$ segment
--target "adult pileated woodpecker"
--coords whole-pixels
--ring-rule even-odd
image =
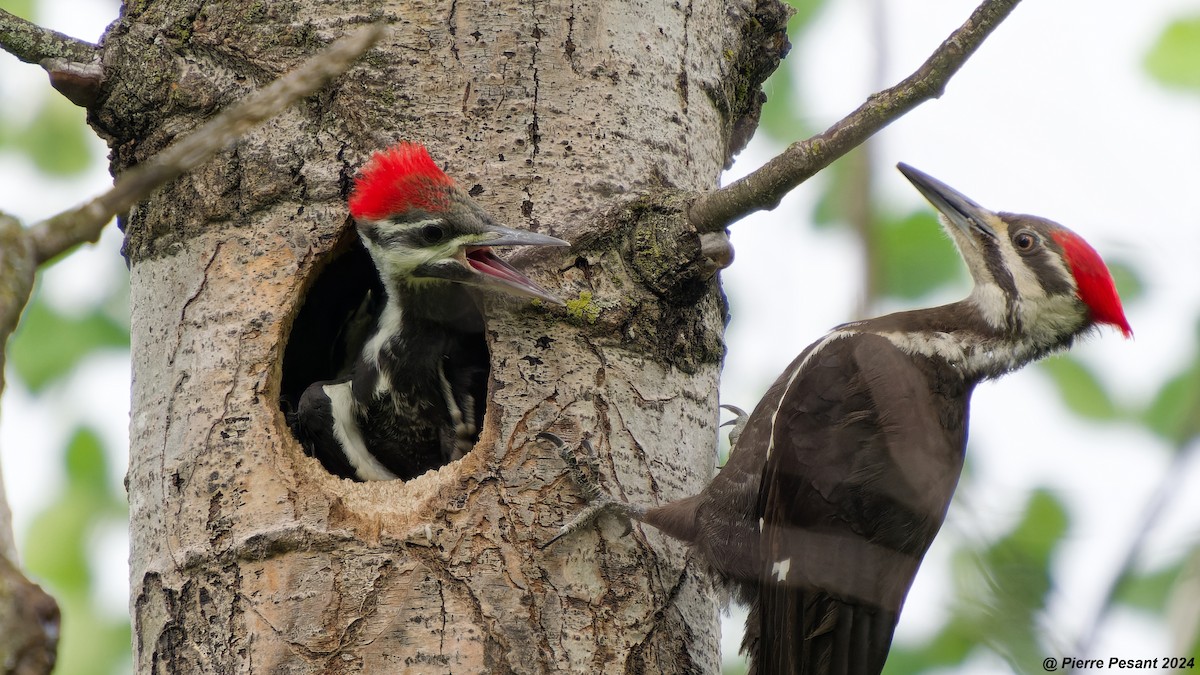
[[[408,479],[463,455],[473,447],[484,411],[489,364],[482,314],[469,288],[498,291],[559,303],[556,298],[495,255],[489,247],[517,245],[569,245],[561,239],[498,225],[432,161],[424,146],[402,143],[375,155],[362,171],[348,204],[362,240],[380,276],[386,297],[383,309],[349,376],[308,385],[289,421],[307,453],[318,458],[330,473],[359,480]]]
[[[941,525],[960,474],[967,437],[968,402],[974,386],[1071,345],[1077,337],[1103,323],[1132,335],[1111,277],[1101,258],[1083,239],[1058,224],[1032,216],[991,212],[931,176],[902,164],[898,168],[942,214],[942,222],[968,266],[976,286],[967,299],[937,308],[903,312],[839,326],[803,351],[780,376],[748,418],[727,463],[705,490],[694,496],[648,510],[612,501],[579,468],[563,441],[553,437],[593,503],[554,538],[573,531],[606,509],[618,511],[688,542],[750,608],[742,650],[750,656],[751,674],[878,674],[883,668],[901,607],[920,562]]]

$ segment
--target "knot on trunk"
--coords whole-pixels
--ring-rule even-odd
[[[689,193],[663,190],[648,194],[626,205],[627,212],[623,215],[630,223],[628,257],[630,266],[649,290],[661,299],[676,305],[693,305],[710,287],[710,283],[718,270],[728,266],[732,262],[733,252],[725,233],[701,234],[686,216],[694,196]]]

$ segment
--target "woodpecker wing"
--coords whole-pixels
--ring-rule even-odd
[[[921,560],[940,527],[961,471],[970,386],[947,364],[910,356],[879,335],[850,331],[835,332],[813,347],[792,373],[776,409],[768,412],[773,422],[760,492],[762,580],[746,643],[752,650],[753,673],[770,674],[875,675],[882,670],[903,601]]]

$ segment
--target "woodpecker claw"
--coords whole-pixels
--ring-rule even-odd
[[[733,425],[735,426],[740,424],[744,426],[745,423],[748,418],[748,413],[740,407],[730,404],[720,404],[719,407],[735,414],[735,418],[721,424],[720,426],[728,426]]]
[[[731,448],[737,444],[737,441],[745,427],[749,419],[748,413],[739,407],[729,404],[721,404],[719,407],[727,410],[735,414],[735,418],[721,424],[720,427],[729,426],[733,426],[728,435]]]
[[[567,467],[567,472],[582,494],[587,504],[583,510],[559,528],[557,533],[538,547],[544,549],[561,539],[589,525],[607,512],[619,517],[625,522],[627,535],[632,529],[632,520],[637,519],[644,515],[644,509],[619,501],[607,494],[598,482],[593,478],[598,472],[597,455],[591,443],[586,439],[580,442],[583,453],[583,458],[576,454],[569,445],[558,436],[549,432],[541,432],[535,437],[553,443]],[[587,472],[581,465],[587,463]]]

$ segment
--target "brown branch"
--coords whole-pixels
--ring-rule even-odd
[[[718,231],[753,212],[776,207],[788,192],[892,122],[926,100],[940,96],[949,80],[1021,0],[985,0],[962,26],[950,35],[917,71],[896,85],[871,96],[863,105],[822,133],[791,145],[783,152],[749,175],[723,188],[699,197],[689,211],[689,217],[696,229],[702,232]]]
[[[9,335],[15,330],[22,311],[31,294],[36,268],[33,262],[33,253],[26,231],[16,219],[0,211],[0,393],[4,389],[3,368],[5,361],[5,346]],[[0,540],[4,536],[0,532]]]
[[[68,61],[86,63],[94,60],[97,50],[96,45],[39,26],[0,8],[0,48],[14,55],[23,62],[37,64],[48,58],[64,59]]]
[[[97,240],[103,228],[114,216],[125,212],[159,187],[194,169],[254,127],[272,117],[298,100],[311,94],[342,73],[384,34],[383,26],[371,26],[345,37],[266,87],[228,108],[204,125],[145,162],[121,175],[108,192],[79,207],[35,224],[29,230],[36,262],[40,265],[80,244]]]
[[[48,72],[52,86],[74,103],[87,108],[96,99],[104,79],[104,71],[100,62],[98,46],[40,26],[16,16],[4,10],[0,10],[0,48],[12,53],[24,62],[39,64]]]

